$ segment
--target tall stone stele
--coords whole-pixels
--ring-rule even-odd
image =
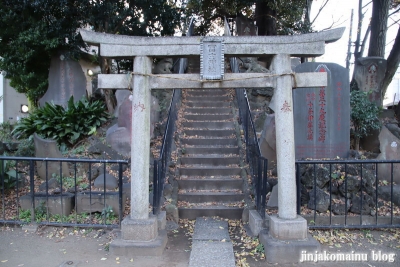
[[[380,87],[382,81],[385,75],[387,65],[387,61],[383,58],[379,57],[364,57],[359,59],[355,62],[354,71],[354,77],[358,86],[359,90],[363,91],[368,93],[369,100],[373,103],[375,103],[378,107],[382,106],[384,96],[382,94]],[[368,136],[361,138],[360,143],[361,147],[364,149],[379,153],[379,130],[373,130]]]
[[[387,64],[386,59],[379,57],[364,57],[359,59],[355,62],[354,71],[354,77],[357,83],[359,90],[369,93],[369,97],[370,101],[374,103],[378,106],[382,106],[383,97],[380,89],[380,85],[385,75]]]
[[[86,96],[86,85],[87,81],[79,62],[67,58],[61,51],[59,54],[53,57],[50,64],[49,75],[48,79],[49,81],[49,85],[47,91],[39,101],[41,107],[47,102],[51,102],[57,105],[66,106],[68,101],[71,96],[73,96],[75,101],[79,101],[81,99]]]

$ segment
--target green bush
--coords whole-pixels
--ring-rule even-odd
[[[379,120],[379,116],[381,109],[380,107],[370,101],[368,97],[368,93],[357,90],[353,90],[350,95],[350,101],[351,111],[350,115],[353,126],[353,129],[350,131],[355,138],[355,145],[357,150],[359,150],[359,144],[360,138],[367,136],[371,133],[372,130],[379,129],[381,125]]]
[[[18,138],[28,138],[35,133],[44,138],[56,140],[59,145],[64,144],[70,146],[75,144],[82,138],[95,132],[96,128],[106,121],[108,117],[105,107],[100,101],[89,102],[88,100],[84,99],[75,103],[72,95],[68,102],[67,108],[51,103],[47,103],[42,107],[36,109],[27,117],[20,120],[13,130],[13,134]]]
[[[15,151],[15,156],[20,157],[30,157],[34,156],[35,152],[34,142],[32,138],[27,138],[29,139],[24,139],[18,144],[18,148],[16,152]]]
[[[4,190],[13,188],[17,185],[17,181],[22,182],[23,182],[23,176],[20,176],[24,173],[22,172],[17,172],[15,169],[15,161],[0,160],[0,189],[4,189]]]
[[[12,140],[12,133],[11,135],[12,130],[12,126],[10,122],[8,121],[4,121],[6,122],[0,123],[0,141],[3,142],[8,142]]]

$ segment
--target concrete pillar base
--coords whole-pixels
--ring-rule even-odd
[[[167,242],[167,233],[165,229],[166,221],[166,212],[159,212],[161,213],[157,216],[150,214],[148,219],[131,219],[130,215],[121,222],[121,229],[119,237],[110,243],[110,253],[117,256],[161,256],[164,250]]]
[[[161,256],[165,249],[168,240],[167,235],[167,230],[159,230],[157,236],[154,240],[146,242],[134,241],[127,240],[121,239],[116,239],[111,242],[109,247],[111,255],[120,256],[130,257],[139,256]]]
[[[306,239],[300,240],[280,240],[273,237],[269,234],[267,230],[261,231],[259,237],[260,241],[264,246],[265,250],[265,258],[268,263],[277,263],[281,264],[296,263],[300,262],[302,252],[315,253],[316,251],[320,252],[321,248],[319,242],[314,239],[309,233]]]
[[[301,240],[306,239],[308,234],[307,221],[302,217],[298,216],[294,219],[290,220],[282,219],[275,215],[271,215],[269,219],[269,227],[270,235],[275,238],[281,240]]]
[[[137,242],[145,241],[143,242],[155,240],[158,234],[158,222],[157,217],[151,214],[148,219],[131,219],[128,215],[121,223],[121,239],[125,240],[134,241],[139,241]]]

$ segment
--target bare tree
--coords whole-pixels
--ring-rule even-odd
[[[387,66],[384,78],[381,85],[382,95],[385,95],[386,92],[388,87],[392,80],[399,66],[400,58],[400,26],[399,29],[397,33],[393,47],[387,59]]]
[[[362,42],[361,41],[361,36],[362,28],[366,11],[363,10],[372,2],[370,2],[363,6],[363,0],[359,0],[358,7],[358,16],[357,31],[356,40],[354,43],[354,62],[355,62],[360,58],[362,57],[364,52],[366,43],[368,39],[369,35],[371,31],[371,24],[369,23],[368,27],[364,35]],[[351,83],[355,85],[354,75],[354,71]]]
[[[387,26],[389,11],[391,0],[372,0],[373,4],[372,12],[371,25],[371,36],[369,45],[368,56],[370,57],[374,56],[379,57],[385,57],[386,36],[387,30]]]

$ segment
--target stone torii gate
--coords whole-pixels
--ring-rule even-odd
[[[270,217],[270,235],[277,240],[298,240],[307,238],[307,221],[296,214],[295,154],[292,94],[292,88],[301,87],[321,87],[327,84],[327,73],[292,73],[290,56],[303,57],[316,57],[324,54],[326,43],[334,42],[342,37],[344,27],[332,30],[310,34],[287,36],[273,36],[175,37],[141,37],[106,34],[80,30],[83,40],[89,44],[100,45],[100,56],[111,58],[134,58],[132,78],[125,74],[113,74],[99,75],[97,87],[105,89],[133,89],[132,108],[131,186],[131,214],[121,222],[121,239],[113,242],[109,248],[116,254],[143,255],[152,255],[162,253],[166,240],[166,234],[161,231],[158,234],[159,224],[157,218],[149,213],[149,169],[150,147],[150,98],[152,89],[194,89],[275,87],[274,100],[276,109],[277,155],[279,181],[278,186],[278,216]],[[195,57],[200,55],[202,59],[201,74],[172,74],[152,75],[152,57]],[[223,73],[224,57],[260,57],[272,54],[271,73]],[[153,247],[162,247],[158,252],[151,252]]]

